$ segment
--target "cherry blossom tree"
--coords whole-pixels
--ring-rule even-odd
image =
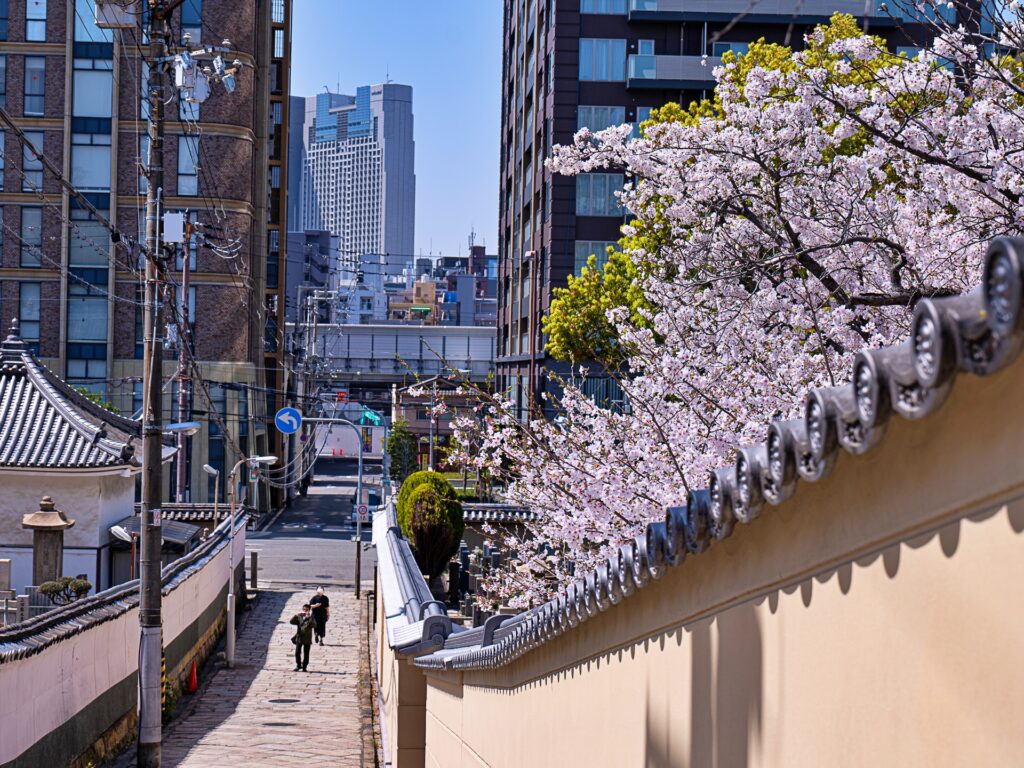
[[[1024,186],[1024,70],[1012,52],[1023,38],[1015,8],[1000,8],[988,38],[936,22],[937,43],[914,60],[895,55],[877,38],[859,33],[850,17],[837,17],[809,35],[800,53],[756,43],[742,60],[727,55],[717,72],[715,99],[689,110],[668,111],[633,139],[630,125],[577,133],[571,146],[556,147],[548,167],[567,176],[603,169],[623,170],[631,181],[620,199],[636,217],[623,229],[625,245],[647,303],[639,323],[634,308],[608,308],[619,360],[607,369],[627,394],[627,408],[606,408],[587,398],[574,380],[562,381],[556,418],[519,420],[507,398],[491,395],[473,416],[457,415],[453,424],[466,461],[508,481],[507,497],[540,513],[525,540],[494,533],[515,556],[488,577],[488,591],[519,607],[547,598],[575,569],[591,567],[608,547],[638,534],[668,506],[684,503],[688,489],[704,487],[709,470],[733,460],[736,448],[763,438],[770,419],[792,417],[809,388],[844,382],[857,350],[893,343],[906,334],[913,305],[923,297],[960,293],[976,282],[985,245],[993,236],[1021,233]]]

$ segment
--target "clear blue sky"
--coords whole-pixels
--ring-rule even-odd
[[[467,252],[466,243],[471,227],[476,228],[478,244],[485,240],[489,253],[496,253],[497,236],[500,121],[502,0],[293,0],[292,95],[309,96],[321,91],[324,85],[352,94],[357,86],[382,82],[386,79],[412,86],[416,151],[416,250],[451,255]]]

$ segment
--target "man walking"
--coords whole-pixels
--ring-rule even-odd
[[[318,642],[322,647],[326,629],[326,623],[329,618],[330,610],[329,606],[330,602],[322,586],[317,588],[317,592],[310,601],[315,626],[314,635],[314,642]]]
[[[307,603],[302,606],[302,611],[291,618],[290,623],[297,626],[296,634],[291,638],[295,646],[295,658],[296,664],[295,671],[307,671],[309,660],[310,649],[312,642],[315,622],[311,614],[311,606]]]

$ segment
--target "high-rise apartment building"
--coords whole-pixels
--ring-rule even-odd
[[[410,86],[387,83],[359,87],[354,96],[326,92],[307,99],[302,143],[304,155],[303,166],[302,228],[306,230],[327,230],[338,236],[340,261],[355,264],[362,255],[377,255],[382,272],[399,273],[412,258],[415,226],[415,187],[412,91]]]
[[[192,355],[200,368],[187,411],[205,426],[189,443],[186,499],[197,502],[210,500],[215,483],[201,470],[204,462],[228,470],[240,454],[267,453],[275,447],[265,427],[267,412],[277,401],[265,391],[280,388],[280,343],[284,251],[279,232],[286,228],[282,175],[286,174],[288,62],[291,0],[186,0],[173,11],[170,27],[172,45],[229,42],[233,55],[243,63],[232,94],[217,85],[201,105],[180,100],[168,77],[162,210],[188,211],[200,234],[168,267],[169,282],[180,287],[186,258],[191,272],[190,290],[168,299],[189,310]],[[139,413],[142,401],[142,285],[139,262],[110,240],[105,229],[63,189],[54,176],[6,130],[0,135],[0,318],[20,317],[22,334],[51,368],[71,383],[89,388],[122,414]],[[34,145],[121,230],[142,239],[148,157],[143,16],[133,28],[110,30],[95,26],[93,0],[10,0],[0,5],[0,102]],[[160,332],[166,343],[163,379],[165,420],[177,420],[177,334],[173,327]],[[169,472],[169,495],[176,473]],[[268,503],[263,484],[260,503]]]
[[[894,47],[913,46],[922,28],[896,22],[879,2],[859,0],[718,0],[712,3],[689,0],[505,0],[500,182],[497,360],[499,384],[525,409],[547,384],[540,372],[545,368],[567,372],[546,356],[540,320],[550,307],[553,289],[566,285],[567,276],[580,270],[591,254],[604,258],[606,246],[616,244],[626,214],[613,195],[625,183],[622,173],[596,172],[572,178],[552,176],[543,164],[553,145],[571,143],[574,132],[584,125],[594,130],[624,123],[640,124],[657,107],[671,101],[684,104],[709,94],[714,87],[713,70],[725,50],[744,52],[750,42],[760,38],[800,46],[806,31],[840,10],[870,23],[871,32],[885,36]],[[616,399],[613,383],[598,375],[586,384],[597,397]]]

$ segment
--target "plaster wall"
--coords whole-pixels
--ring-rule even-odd
[[[398,656],[388,647],[383,599],[378,599],[376,624],[377,666],[376,672],[381,696],[382,739],[385,743],[385,753],[393,768],[421,768],[424,764],[424,755],[426,687],[425,676],[422,670],[412,665],[410,661]],[[378,576],[375,594],[382,594]]]
[[[696,556],[602,614],[496,670],[428,672],[424,745],[426,766],[528,765],[705,766],[1015,765],[1024,751],[1019,713],[1024,705],[1024,670],[1018,655],[1024,640],[1024,600],[1018,587],[1024,577],[1024,406],[1024,362],[986,379],[960,375],[947,404],[921,422],[893,420],[881,445],[862,458],[842,453],[830,477],[815,484],[800,483],[795,496]]]
[[[132,608],[113,619],[92,625],[77,634],[48,646],[38,653],[13,661],[0,661],[0,761],[0,766],[7,766],[19,758],[29,765],[41,754],[64,756],[52,764],[66,764],[80,753],[73,744],[77,737],[86,747],[136,706],[136,683],[139,637],[138,608]],[[203,566],[163,596],[163,644],[166,649],[224,594],[228,571],[228,551],[225,546]],[[245,551],[245,530],[239,529],[234,540],[236,555]],[[102,713],[97,714],[96,702],[103,702]],[[121,691],[131,692],[125,699]]]
[[[0,479],[0,557],[12,560],[12,587],[21,592],[32,583],[32,532],[21,527],[24,514],[38,510],[40,500],[47,495],[52,497],[56,506],[76,522],[74,527],[66,530],[64,540],[64,575],[85,574],[97,590],[110,587],[109,565],[106,548],[110,541],[109,526],[133,514],[135,479],[117,476],[2,473]],[[97,551],[101,547],[102,551],[97,567]]]

